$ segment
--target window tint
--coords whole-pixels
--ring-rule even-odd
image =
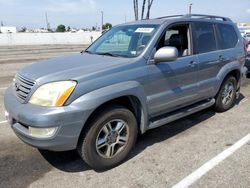
[[[195,22],[193,31],[194,45],[194,52],[195,54],[208,52],[213,51],[214,51],[217,49],[216,44],[215,34],[213,24],[207,23],[196,23]]]
[[[236,33],[233,27],[234,26],[223,24],[219,24],[218,27],[220,35],[220,44],[222,49],[226,49],[235,47],[238,41],[238,38]]]

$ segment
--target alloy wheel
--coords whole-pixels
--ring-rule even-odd
[[[120,119],[116,119],[110,121],[103,126],[98,135],[96,139],[96,150],[99,155],[104,158],[112,158],[118,154],[122,151],[123,151],[127,144],[129,136],[129,133],[128,126],[125,121],[124,121]]]

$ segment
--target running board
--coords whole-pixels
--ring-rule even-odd
[[[175,111],[171,113],[169,113],[159,117],[160,118],[154,118],[153,121],[150,122],[148,129],[153,129],[169,123],[174,121],[192,114],[200,111],[207,108],[211,107],[215,103],[215,99],[210,99],[192,105],[179,110]]]

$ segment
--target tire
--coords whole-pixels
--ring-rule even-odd
[[[78,153],[87,164],[91,167],[96,170],[102,170],[109,169],[116,166],[122,162],[128,155],[131,151],[136,142],[138,133],[138,128],[136,119],[133,113],[127,109],[121,106],[111,106],[100,111],[93,117],[88,126],[85,132],[81,135],[78,146]]]
[[[216,102],[215,101],[214,109],[218,112],[224,112],[230,109],[235,105],[236,101],[236,94],[237,82],[236,78],[232,76],[228,76],[224,81],[220,89],[218,94],[217,94],[215,98]],[[225,99],[226,98],[228,99]]]

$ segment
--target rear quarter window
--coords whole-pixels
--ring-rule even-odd
[[[218,24],[218,28],[220,39],[220,45],[221,49],[225,49],[234,48],[236,45],[238,41],[238,37],[236,32],[235,31],[234,27],[232,25],[222,24]]]

